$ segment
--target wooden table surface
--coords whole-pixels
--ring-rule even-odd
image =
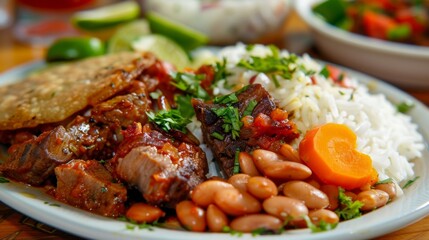
[[[5,239],[77,239],[75,237],[27,217],[0,202],[0,240]],[[42,47],[25,45],[15,41],[12,36],[12,29],[0,30],[0,73],[28,62],[43,59],[46,50]],[[317,49],[312,46],[311,37],[308,28],[296,14],[292,13],[285,24],[285,30],[282,36],[281,41],[285,42],[285,48],[297,49],[297,51],[312,51],[317,53]],[[406,240],[429,239],[429,216],[418,221],[395,232],[376,238],[379,240]],[[402,89],[429,106],[429,89]],[[322,58],[324,56],[317,56]]]

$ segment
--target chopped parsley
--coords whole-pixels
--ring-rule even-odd
[[[0,177],[0,183],[9,183],[10,181],[6,178],[4,177]]]
[[[292,54],[287,57],[280,56],[279,49],[272,45],[268,47],[270,47],[272,54],[264,57],[254,56],[250,56],[249,60],[242,60],[236,65],[241,67],[258,72],[266,73],[273,81],[276,87],[279,87],[279,83],[276,76],[280,76],[285,79],[291,79],[293,74],[297,69],[297,61],[298,57],[296,55]]]
[[[195,111],[193,107],[191,102],[192,96],[190,95],[176,95],[175,97],[175,101],[177,105],[177,109],[184,118],[186,118],[190,119],[195,113]]]
[[[335,229],[338,224],[336,223],[333,224],[325,222],[326,221],[321,220],[318,225],[314,224],[306,214],[304,217],[303,215],[304,220],[305,220],[308,227],[313,233],[320,232],[329,231]]]
[[[416,177],[406,182],[406,184],[401,188],[404,189],[405,189],[409,187],[413,184],[416,183],[414,182],[420,178],[420,176],[416,176]]]
[[[205,78],[205,74],[196,74],[188,73],[174,72],[169,75],[172,77],[172,82],[170,83],[180,90],[185,92],[189,94],[193,97],[200,98],[206,100],[210,98],[209,94],[202,88],[200,84],[203,79]]]
[[[232,74],[226,70],[226,60],[227,59],[223,58],[222,62],[216,62],[214,66],[214,76],[212,84],[214,84],[221,80],[225,79]]]
[[[235,153],[234,162],[233,170],[233,174],[237,174],[240,173],[240,169],[239,158],[240,150],[241,149],[237,148]]]
[[[321,71],[318,73],[326,78],[328,78],[330,75],[330,73],[326,65],[325,65]]]
[[[248,104],[243,113],[243,116],[247,116],[252,114],[253,111],[257,104],[257,101],[255,100],[251,100]]]
[[[243,234],[242,232],[231,229],[229,226],[224,226],[222,230],[222,232],[231,234],[231,235],[240,237],[244,235]]]
[[[186,125],[191,122],[189,118],[184,118],[179,111],[180,110],[174,109],[170,109],[172,110],[162,110],[156,113],[150,112],[147,113],[149,120],[165,131],[169,131],[173,129],[185,133],[187,132]]]
[[[353,202],[351,198],[345,194],[345,190],[341,188],[339,188],[339,194],[338,198],[341,205],[342,205],[340,209],[338,209],[335,211],[340,218],[340,219],[345,220],[354,219],[352,218],[360,217],[362,214],[360,210],[360,209],[363,205],[363,203],[359,201],[355,201]]]
[[[402,102],[396,105],[397,111],[401,113],[406,113],[411,110],[414,106],[414,103],[412,102],[404,102],[406,101]]]
[[[239,135],[240,134],[240,130],[243,124],[240,120],[240,116],[237,108],[236,108],[232,106],[225,106],[227,107],[214,108],[210,109],[216,114],[216,116],[222,119],[223,120],[223,124],[222,126],[224,133],[231,133],[232,139],[236,139]]]
[[[232,93],[230,94],[214,98],[213,102],[217,104],[233,104],[238,102],[238,99],[235,93]]]
[[[382,180],[375,183],[374,185],[385,184],[394,182],[393,181],[393,179],[392,178],[388,178],[383,180]]]
[[[214,132],[210,135],[213,137],[221,141],[225,140],[224,139],[224,136],[218,132]]]

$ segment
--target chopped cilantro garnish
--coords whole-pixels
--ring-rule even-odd
[[[397,111],[401,113],[406,113],[411,110],[414,106],[414,103],[412,102],[404,102],[406,101],[402,102],[396,105]]]
[[[163,94],[159,91],[154,91],[149,94],[152,99],[157,99]]]
[[[416,176],[416,177],[406,182],[406,184],[401,188],[404,189],[405,189],[409,187],[413,184],[416,183],[414,182],[420,178],[420,176]]]
[[[191,102],[192,96],[188,95],[176,95],[175,97],[175,101],[177,105],[177,109],[180,113],[182,116],[182,117],[190,119],[191,117],[195,115],[195,111],[193,107]]]
[[[219,140],[223,141],[224,140],[224,136],[221,134],[217,132],[214,132],[210,135],[213,137]]]
[[[222,127],[224,132],[227,133],[231,133],[232,139],[236,140],[235,139],[239,136],[240,130],[243,124],[240,120],[238,109],[232,106],[229,106],[225,107],[215,108],[211,109],[218,117],[222,119],[224,123],[223,123]]]
[[[222,232],[227,233],[228,233],[234,236],[234,235],[240,237],[244,234],[243,233],[232,229],[228,226],[224,226],[222,230]]]
[[[243,116],[247,116],[252,114],[253,111],[257,104],[257,101],[255,100],[251,100],[248,104],[243,113]]]
[[[217,104],[230,104],[237,103],[238,101],[238,99],[235,93],[232,93],[230,94],[214,98],[213,102]]]
[[[188,73],[174,72],[170,74],[173,80],[171,83],[173,85],[179,89],[189,94],[194,97],[204,99],[206,100],[209,99],[209,94],[202,88],[200,84],[203,79],[205,78],[205,74],[196,74]]]
[[[291,79],[292,75],[298,68],[302,68],[304,66],[298,66],[297,61],[298,57],[296,55],[292,54],[287,57],[280,56],[280,52],[278,48],[274,46],[270,46],[272,54],[264,57],[254,56],[250,56],[250,58],[246,60],[242,60],[236,65],[241,67],[258,72],[264,73],[268,75],[273,81],[276,86],[280,86],[276,76],[280,76],[285,79]]]
[[[222,62],[216,62],[216,64],[214,66],[215,73],[212,85],[213,84],[219,81],[227,78],[227,77],[232,74],[230,73],[226,70],[226,60],[227,59],[223,58]]]
[[[389,178],[382,180],[375,183],[374,185],[384,184],[388,183],[392,183],[393,181],[393,179],[392,178]]]
[[[344,193],[344,189],[340,188],[339,189],[339,195],[338,197],[339,201],[342,206],[338,209],[335,211],[340,218],[340,219],[345,220],[353,219],[362,215],[360,209],[363,205],[363,203],[359,201],[355,201],[353,202],[351,198]]]
[[[184,118],[181,114],[177,109],[171,109],[173,110],[165,111],[167,110],[162,110],[156,113],[150,112],[147,113],[149,120],[165,131],[169,131],[173,129],[186,133],[187,129],[186,130],[186,125],[191,122],[188,118]]]
[[[240,168],[239,159],[240,149],[237,148],[236,152],[235,153],[234,161],[233,174],[238,174],[240,172]]]
[[[0,183],[9,183],[10,182],[7,178],[1,177],[0,178]]]
[[[317,232],[321,232],[328,231],[335,229],[337,225],[337,223],[332,224],[330,223],[324,222],[326,221],[321,220],[318,225],[315,225],[306,214],[304,217],[304,219],[308,227],[313,233]]]
[[[325,65],[324,68],[318,73],[321,75],[325,77],[326,78],[328,78],[330,74],[330,73],[327,67]]]

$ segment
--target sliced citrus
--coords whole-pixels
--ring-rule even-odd
[[[75,60],[93,56],[104,55],[105,51],[104,43],[97,38],[89,37],[69,37],[65,38],[61,38],[57,40],[48,48],[46,56],[46,61],[50,62],[59,61],[64,61]]]
[[[147,20],[141,19],[127,23],[122,26],[120,26],[109,40],[107,50],[110,54],[112,52],[129,51],[133,50],[132,47],[132,43],[142,36],[149,34],[150,32],[149,26]]]
[[[94,9],[79,12],[75,13],[72,17],[72,23],[78,28],[85,30],[98,30],[115,26],[122,23],[130,21],[139,17],[140,13],[140,7],[136,2],[132,1],[127,1],[109,5],[108,5]]]
[[[161,15],[152,11],[146,13],[146,18],[148,21],[152,32],[166,36],[172,39],[182,46],[186,51],[190,51],[196,48],[207,44],[209,40],[207,36],[202,33],[198,31],[188,27],[180,23],[172,21]]]
[[[158,58],[162,60],[170,63],[177,67],[180,70],[186,67],[191,65],[190,61],[187,54],[182,47],[172,40],[162,35],[154,34],[143,36],[136,40],[132,45],[133,49],[137,51],[148,51],[154,53]]]

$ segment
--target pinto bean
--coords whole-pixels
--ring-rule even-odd
[[[287,160],[299,163],[303,163],[300,158],[299,155],[298,151],[295,149],[290,145],[285,143],[286,144],[282,144],[279,150],[279,153],[287,159]]]
[[[158,207],[143,203],[134,203],[136,204],[132,204],[130,208],[128,209],[126,213],[126,217],[131,220],[135,221],[139,223],[151,223],[157,220],[165,215],[165,212],[163,211],[159,208]]]
[[[283,193],[285,196],[297,199],[303,201],[309,209],[319,209],[327,207],[329,204],[329,200],[327,195],[323,192],[309,184],[303,181],[290,181],[285,183],[283,189]]]
[[[368,190],[360,192],[357,196],[357,200],[363,203],[364,204],[361,209],[363,211],[370,211],[383,206],[386,205],[389,199],[389,195],[385,192],[381,190],[375,189],[370,189],[372,190]]]
[[[234,216],[238,216],[242,215],[247,214],[257,213],[261,211],[261,205],[259,201],[255,198],[249,194],[245,192],[241,192],[235,188],[229,189],[231,188],[227,188],[217,191],[214,195],[214,203],[224,212],[230,215]]]
[[[272,196],[276,196],[278,193],[277,187],[274,182],[267,178],[259,176],[255,176],[248,179],[247,188],[247,190],[250,194],[259,199],[264,199],[268,198]]]
[[[302,219],[302,216],[308,215],[308,209],[302,201],[296,199],[283,196],[274,196],[263,201],[263,208],[266,212],[283,220],[285,220],[291,217],[293,219]]]
[[[248,181],[250,178],[250,176],[246,174],[235,174],[228,179],[228,183],[229,183],[239,190],[245,192],[247,191],[247,185]]]
[[[240,167],[241,172],[246,174],[250,176],[259,176],[261,175],[257,169],[254,163],[252,156],[248,153],[244,152],[240,152],[238,158],[238,160]]]
[[[206,220],[208,227],[211,232],[222,232],[223,228],[228,225],[228,218],[226,214],[219,209],[216,205],[212,204],[210,204],[207,209],[206,212]]]
[[[339,190],[337,186],[331,185],[322,185],[320,188],[320,190],[324,192],[327,196],[329,201],[329,205],[325,208],[331,210],[333,210],[332,211],[337,209],[339,205],[339,199],[338,201],[339,194]]]
[[[187,229],[191,231],[200,232],[201,232],[205,231],[206,225],[205,213],[204,209],[201,208],[196,205],[192,202],[187,200],[181,202],[176,205],[176,214],[181,224]]]
[[[310,219],[314,224],[319,225],[320,221],[325,221],[323,222],[333,224],[339,222],[339,218],[337,214],[334,212],[330,210],[324,209],[316,209],[318,210],[314,210],[310,211],[308,215]]]
[[[198,205],[203,207],[207,207],[210,204],[214,203],[214,197],[217,191],[221,190],[222,189],[234,189],[234,186],[229,183],[223,181],[215,180],[208,180],[198,185],[193,189],[191,193],[191,197],[192,201]]]
[[[383,184],[379,184],[375,185],[375,189],[381,190],[385,192],[389,195],[389,199],[391,200],[395,198],[397,193],[396,189],[396,185],[393,183],[385,183]]]
[[[307,179],[306,182],[314,187],[318,189],[320,189],[321,185],[320,184],[317,180],[313,179]]]
[[[281,180],[302,180],[308,178],[312,173],[310,169],[306,165],[299,163],[288,161],[282,156],[273,152],[266,150],[258,149],[253,152],[253,159],[256,166],[259,171],[264,175],[270,178]]]
[[[352,201],[356,201],[357,199],[357,194],[354,194],[356,193],[350,191],[346,191],[345,193],[344,191],[344,195],[349,196]]]
[[[266,214],[253,214],[249,215],[238,217],[231,221],[230,228],[236,231],[247,233],[248,233],[261,228],[267,229],[275,231],[280,230],[282,227],[282,221],[279,219],[273,216]]]

